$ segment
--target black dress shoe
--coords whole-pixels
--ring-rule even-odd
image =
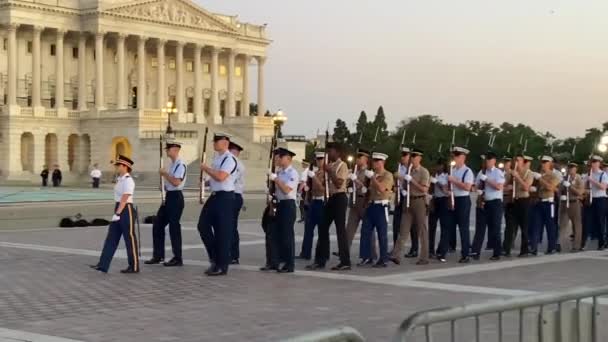
[[[335,256],[339,257],[339,253],[337,252],[332,252],[332,255]]]
[[[463,257],[457,262],[462,263],[469,263],[471,260],[468,256],[467,257]]]
[[[163,262],[165,260],[162,258],[152,257],[152,258],[144,262],[144,264],[150,265],[159,264]]]
[[[428,265],[429,263],[429,261],[427,260],[418,260],[416,263],[416,265]]]
[[[503,256],[508,258],[512,257],[511,253],[509,252],[503,252]]]
[[[438,256],[437,255],[437,260],[442,263],[446,263],[447,262],[447,258],[446,260],[445,256],[440,256],[442,255]]]
[[[290,267],[284,266],[276,271],[279,273],[293,273],[294,271],[294,269]]]
[[[357,265],[358,267],[369,266],[373,265],[374,264],[374,260],[372,259],[362,259]]]
[[[500,256],[493,256],[489,259],[492,261],[498,261],[500,260]]]
[[[227,270],[216,267],[215,269],[211,271],[206,274],[208,276],[222,276],[227,275]]]
[[[98,269],[99,267],[99,265],[97,264],[93,265],[89,265],[90,268],[94,269]]]
[[[233,259],[231,262],[232,265],[236,265],[240,264],[239,259]]]
[[[295,257],[295,259],[302,260],[310,260],[311,258],[312,257],[307,257],[300,255],[299,255]]]
[[[480,260],[480,255],[476,253],[472,254],[471,253],[471,257],[472,259],[477,261]]]
[[[545,253],[545,255],[552,255],[557,253],[556,250],[547,250]]]
[[[306,270],[321,270],[325,268],[325,264],[322,264],[314,263],[310,265],[308,265],[306,266]]]
[[[277,271],[278,269],[278,267],[276,266],[266,265],[262,267],[258,270],[266,272],[269,271]]]
[[[99,265],[89,265],[89,267],[97,271],[99,271],[103,273],[107,273],[107,270],[102,269]]]
[[[208,275],[207,274],[215,270],[216,266],[215,263],[211,263],[211,264],[204,273],[204,274]]]
[[[165,266],[168,267],[178,267],[183,266],[183,261],[179,259],[174,258],[169,261],[162,264]]]
[[[390,257],[389,260],[397,265],[400,265],[401,261],[398,258],[394,257]]]
[[[120,273],[126,274],[130,274],[139,273],[139,270],[135,270],[134,268],[130,267],[127,268],[120,271]]]
[[[380,261],[379,261],[371,267],[376,268],[384,268],[388,267],[387,263]]]
[[[340,263],[339,264],[331,268],[332,271],[344,271],[351,270],[351,266],[349,265],[347,265]]]
[[[403,257],[408,258],[416,258],[418,257],[418,253],[414,251],[411,251]]]
[[[528,257],[529,253],[527,252],[522,252],[519,254],[518,255],[519,258]]]

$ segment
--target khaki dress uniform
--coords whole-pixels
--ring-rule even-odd
[[[560,198],[559,239],[560,244],[563,248],[569,240],[570,232],[568,228],[570,224],[574,235],[574,240],[571,247],[572,251],[581,249],[582,235],[582,196],[585,192],[585,185],[581,176],[577,174],[573,178],[569,174],[565,179],[571,183],[569,188],[562,185],[561,190],[562,194]]]

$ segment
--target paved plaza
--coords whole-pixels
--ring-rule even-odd
[[[304,271],[305,262],[298,261],[296,273],[288,275],[257,272],[264,259],[264,237],[257,220],[242,220],[241,225],[241,265],[232,267],[227,277],[209,278],[202,274],[208,262],[194,222],[185,223],[183,232],[185,265],[182,269],[143,265],[142,274],[122,275],[118,271],[126,266],[125,253],[121,246],[108,275],[93,271],[86,265],[96,263],[107,228],[43,229],[0,230],[0,341],[275,341],[325,328],[351,326],[359,330],[371,341],[383,341],[391,338],[400,323],[412,313],[422,310],[532,294],[581,286],[599,286],[608,283],[608,252],[590,252],[521,259],[514,258],[494,263],[487,261],[490,255],[484,255],[480,261],[467,265],[456,264],[457,255],[452,254],[446,264],[435,262],[428,266],[416,266],[413,260],[385,269],[357,268],[345,273]],[[151,225],[141,225],[143,260],[151,255]],[[298,252],[302,241],[303,225],[296,226]],[[352,253],[355,261],[358,244],[354,244]],[[489,323],[484,332],[490,334],[493,326]],[[331,249],[336,249],[335,236]]]

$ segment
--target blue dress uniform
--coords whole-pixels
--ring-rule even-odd
[[[140,269],[138,241],[135,229],[135,219],[137,215],[133,206],[133,198],[135,186],[134,182],[129,173],[118,177],[114,190],[114,197],[116,204],[114,210],[116,219],[110,224],[108,232],[98,264],[91,267],[102,272],[107,273],[121,237],[122,236],[125,242],[129,267],[125,270],[121,270],[121,273],[138,273]],[[133,160],[120,155],[115,164],[122,164],[132,168],[133,164]],[[122,196],[126,194],[130,195],[122,212],[118,213],[116,211],[119,207]]]
[[[276,213],[276,224],[272,226],[273,230],[271,236],[273,249],[278,252],[279,260],[275,260],[273,264],[278,266],[280,261],[284,262],[284,266],[278,269],[278,273],[290,273],[294,271],[295,267],[295,239],[294,226],[296,219],[296,204],[297,190],[300,177],[296,169],[291,165],[279,171],[276,175],[276,178],[292,190],[288,193],[284,193],[279,186],[276,187],[276,198],[278,202]],[[284,148],[278,148],[276,152],[281,157],[288,155],[292,157],[296,154]]]
[[[548,244],[546,253],[551,254],[555,253],[557,248],[557,227],[554,218],[556,214],[554,199],[555,199],[555,192],[560,182],[559,178],[551,171],[541,174],[535,174],[535,179],[541,179],[545,182],[557,187],[553,191],[549,189],[541,183],[539,183],[538,191],[538,200],[533,209],[533,215],[530,234],[530,246],[531,254],[537,255],[538,251],[538,245],[540,241],[541,231],[546,227]],[[542,163],[552,162],[553,159],[549,156],[544,156],[540,159]]]
[[[450,222],[449,229],[445,231],[442,229],[441,243],[437,254],[440,261],[445,261],[445,256],[448,250],[448,244],[451,236],[458,226],[461,242],[461,259],[458,261],[464,263],[469,262],[470,242],[470,215],[471,205],[470,192],[453,185],[452,190],[454,197],[454,209],[449,211]],[[475,177],[473,171],[465,164],[460,167],[454,167],[452,171],[451,175],[456,178],[461,182],[473,185]],[[461,147],[455,147],[452,152],[455,155],[467,155],[470,151]]]
[[[598,238],[598,250],[603,250],[606,245],[606,223],[604,219],[605,218],[608,204],[606,190],[601,188],[587,179],[589,176],[588,174],[585,179],[591,186],[591,194],[592,200],[587,213],[588,217],[587,221],[593,231],[589,231],[589,228],[583,237],[583,241],[587,240],[587,234],[592,233]],[[598,167],[602,160],[601,156],[592,156],[591,160],[592,164],[591,179],[602,184],[608,184],[608,175]]]
[[[227,150],[217,152],[211,166],[213,170],[226,172],[229,175],[221,182],[212,178],[208,181],[211,193],[202,210],[199,219],[198,226],[198,230],[206,249],[211,266],[205,273],[210,276],[227,275],[228,267],[231,261],[230,256],[231,241],[234,233],[234,208],[236,203],[235,196],[235,189],[234,174],[237,168],[237,162],[235,157]],[[214,135],[214,142],[222,139],[229,140],[229,135],[219,133]]]
[[[388,226],[388,208],[394,182],[392,174],[386,170],[376,174],[372,170],[367,170],[365,175],[369,178],[374,177],[387,190],[383,193],[379,192],[374,186],[370,186],[369,193],[370,202],[366,212],[361,231],[360,244],[360,257],[363,261],[357,266],[370,265],[373,263],[372,256],[372,235],[375,229],[378,237],[379,249],[379,259],[374,267],[386,267],[389,258],[387,230]],[[372,153],[372,159],[377,160],[386,160],[388,155],[380,153]]]
[[[474,259],[478,259],[480,252],[481,247],[485,238],[486,231],[488,227],[487,224],[484,203],[484,192],[483,187],[485,187],[485,183],[481,179],[484,172],[482,169],[477,175],[475,179],[475,186],[477,193],[477,201],[475,211],[475,231],[471,247],[471,254]],[[482,162],[485,163],[485,155],[482,155]],[[488,245],[490,242],[488,240]]]
[[[235,209],[234,220],[234,232],[231,243],[231,264],[238,264],[240,257],[240,239],[238,229],[238,222],[240,213],[244,203],[243,198],[245,183],[245,167],[241,160],[235,157],[237,162],[237,167],[234,174],[235,188],[235,204],[234,211]],[[241,152],[244,149],[238,144],[231,142],[228,150]]]
[[[303,241],[299,258],[307,260],[310,260],[312,256],[312,249],[315,227],[317,227],[321,224],[325,202],[324,172],[317,168],[314,170],[306,170],[306,177],[311,179],[312,186],[308,193],[310,202],[305,222],[305,228]],[[324,152],[316,152],[314,157],[318,160],[324,158],[325,154]]]
[[[186,182],[187,168],[184,162],[180,159],[175,159],[167,168],[169,176],[182,180],[179,186],[175,186],[166,180],[164,184],[166,195],[165,201],[158,210],[156,218],[153,224],[153,257],[144,264],[157,264],[164,260],[165,256],[165,227],[169,224],[169,232],[173,255],[173,259],[163,265],[168,266],[180,266],[183,264],[182,255],[182,241],[180,220],[184,209],[184,197],[182,191]],[[176,142],[167,142],[166,149],[174,147],[181,147],[181,144]]]
[[[441,231],[448,230],[449,222],[448,214],[449,210],[449,205],[448,203],[449,199],[447,193],[442,190],[442,187],[447,187],[448,183],[447,173],[443,172],[432,177],[430,182],[434,184],[433,198],[432,199],[433,209],[429,215],[429,250],[431,255],[435,255],[437,250],[436,239],[437,223],[439,223],[441,227]]]
[[[505,184],[505,177],[503,171],[496,167],[486,170],[483,176],[480,175],[480,181],[485,183],[483,192],[484,204],[483,212],[485,216],[484,219],[488,233],[488,244],[492,246],[493,252],[492,260],[499,260],[502,251],[501,242],[501,229],[503,213],[503,190],[499,190],[494,188],[486,182],[490,181],[497,184]],[[476,231],[473,247],[473,253],[479,256],[485,235],[485,228],[481,231]],[[488,153],[485,159],[496,158],[496,155]]]

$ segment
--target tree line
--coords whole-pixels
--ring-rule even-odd
[[[504,122],[497,126],[489,122],[470,120],[457,124],[446,123],[440,117],[433,115],[422,115],[411,117],[401,121],[394,130],[389,130],[384,110],[381,105],[371,121],[367,114],[364,110],[359,115],[353,133],[348,127],[347,123],[341,119],[336,120],[333,130],[330,134],[333,141],[343,143],[346,149],[345,155],[354,155],[358,146],[389,155],[388,169],[395,170],[400,153],[402,138],[405,132],[405,146],[419,148],[425,152],[425,164],[429,165],[441,157],[448,158],[453,136],[455,133],[455,145],[467,147],[471,152],[468,164],[474,168],[479,168],[481,162],[480,155],[491,149],[500,156],[513,156],[526,150],[526,154],[536,158],[544,154],[550,154],[560,162],[576,161],[582,163],[594,152],[604,132],[608,130],[608,121],[601,126],[587,129],[584,136],[558,139],[550,132],[538,131],[527,125]],[[314,149],[324,147],[310,144],[307,147],[307,159],[311,160]],[[492,135],[494,140],[493,147],[488,146]]]

